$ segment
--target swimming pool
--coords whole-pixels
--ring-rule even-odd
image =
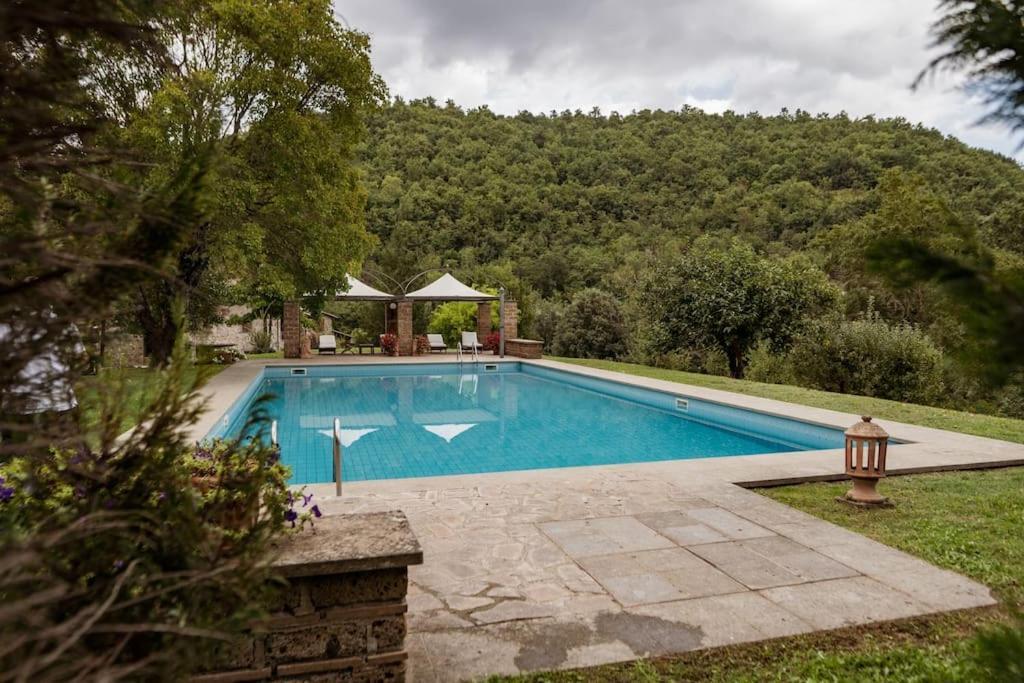
[[[334,418],[340,418],[344,451],[343,476],[345,481],[401,478],[786,452],[843,447],[842,430],[526,363],[498,363],[380,364],[352,366],[267,366],[208,436],[239,436],[255,401],[265,396],[263,406],[277,422],[283,462],[292,468],[292,484],[332,482],[332,430]]]

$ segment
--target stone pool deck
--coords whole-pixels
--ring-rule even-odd
[[[739,485],[833,478],[842,472],[841,450],[821,451],[412,479],[346,483],[344,497],[332,497],[333,485],[310,485],[326,514],[403,509],[424,549],[424,565],[410,568],[409,619],[410,668],[416,681],[473,679],[492,674],[587,666],[995,603],[988,590],[980,584],[763,497]],[[896,438],[910,443],[890,447],[889,470],[916,471],[1024,463],[1024,446],[884,421],[879,422]],[[838,427],[852,425],[857,416],[706,389],[543,361],[529,362]],[[213,397],[210,426],[259,372],[260,363],[244,363],[225,370],[207,386]],[[369,362],[355,356],[312,360],[317,363]],[[271,361],[275,364],[296,365],[310,362]],[[436,355],[417,362],[443,361]]]

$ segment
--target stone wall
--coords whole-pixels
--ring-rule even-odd
[[[505,339],[515,339],[518,335],[518,306],[516,301],[506,300],[504,304],[504,313],[503,330]]]
[[[492,333],[492,304],[489,300],[477,303],[477,326],[476,330],[479,343],[484,344],[488,335]]]
[[[398,301],[396,313],[397,317],[398,356],[411,356],[414,352],[413,319],[413,302],[409,300]]]
[[[283,305],[283,318],[282,331],[284,358],[298,358],[302,357],[304,331],[301,324],[301,315],[298,301],[286,301]]]
[[[288,586],[272,609],[270,618],[253,625],[251,635],[222,648],[210,671],[194,677],[193,683],[227,683],[237,681],[405,681],[407,671],[406,630],[407,566],[422,563],[422,551],[402,512],[330,516],[318,521],[315,532],[305,530],[286,540],[274,568],[288,580]]]
[[[525,339],[514,338],[505,340],[505,351],[507,356],[511,356],[532,359],[538,359],[542,357],[543,345],[543,341],[539,340],[531,340]]]
[[[144,352],[143,335],[112,333],[105,342],[103,363],[108,367],[116,368],[139,367],[144,367],[148,364]]]
[[[263,322],[259,320],[248,323],[236,325],[221,324],[212,326],[202,331],[193,333],[189,336],[194,344],[210,344],[229,343],[233,344],[239,349],[248,353],[253,350],[250,338],[253,331],[263,329]],[[219,308],[218,314],[224,319],[247,314],[249,309],[243,306],[228,306]],[[276,319],[271,319],[270,331],[273,345],[275,349],[280,348],[280,322]]]

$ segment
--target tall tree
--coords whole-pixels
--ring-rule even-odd
[[[834,306],[838,293],[820,270],[800,261],[771,259],[760,256],[748,245],[735,241],[724,249],[701,243],[681,258],[673,259],[653,269],[646,277],[638,296],[638,310],[646,330],[648,351],[657,354],[693,348],[715,348],[727,357],[731,377],[742,378],[751,352],[758,343],[766,342],[776,351],[785,350],[813,318]]]
[[[101,143],[109,109],[95,85],[112,64],[127,72],[164,69],[171,57],[154,35],[168,3],[145,0],[53,0],[0,3],[0,597],[0,681],[185,680],[213,638],[224,638],[252,620],[266,586],[269,540],[284,527],[284,509],[260,486],[277,453],[259,444],[226,444],[223,454],[245,465],[264,505],[250,528],[228,543],[214,519],[215,505],[197,496],[186,459],[193,446],[186,433],[201,408],[194,385],[186,380],[184,347],[179,345],[170,369],[155,378],[156,397],[143,399],[137,429],[120,439],[126,394],[105,381],[98,427],[69,409],[86,360],[77,348],[73,324],[106,319],[125,292],[163,278],[202,216],[203,172],[209,156],[200,147],[161,183],[132,184],[134,160]]]
[[[970,226],[945,226],[958,247],[951,249],[916,236],[882,237],[871,246],[870,253],[874,268],[900,285],[909,286],[922,282],[938,283],[948,294],[947,300],[973,334],[972,356],[985,370],[989,380],[1001,385],[1014,376],[1014,372],[1024,366],[1024,346],[1019,342],[1024,333],[1024,268],[1012,260],[1009,264],[985,241],[984,236]],[[1024,129],[1024,3],[1017,0],[944,0],[940,5],[943,14],[932,28],[935,46],[944,50],[918,77],[916,85],[935,71],[945,70],[966,74],[966,88],[983,94],[991,109],[983,120],[1002,122],[1017,134]]]
[[[192,0],[177,4],[158,26],[156,36],[174,58],[170,68],[147,72],[123,61],[103,74],[100,84],[121,126],[109,129],[108,135],[143,162],[144,183],[161,183],[196,149],[210,146],[214,151],[205,216],[178,254],[178,284],[140,289],[136,303],[148,350],[157,363],[168,357],[176,334],[172,300],[182,295],[189,318],[198,326],[212,319],[228,288],[277,292],[280,297],[294,297],[310,290],[330,290],[342,284],[345,272],[360,262],[373,243],[365,229],[365,196],[352,155],[360,136],[362,112],[384,100],[385,87],[370,65],[368,36],[342,27],[334,18],[329,0]]]

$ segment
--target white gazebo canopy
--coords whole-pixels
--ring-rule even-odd
[[[390,301],[395,299],[395,296],[374,288],[349,274],[345,274],[349,286],[347,291],[338,290],[335,294],[335,300],[362,301]]]
[[[405,298],[413,300],[426,301],[491,301],[498,300],[499,296],[478,291],[464,284],[447,272],[435,281],[415,291],[406,294]]]

